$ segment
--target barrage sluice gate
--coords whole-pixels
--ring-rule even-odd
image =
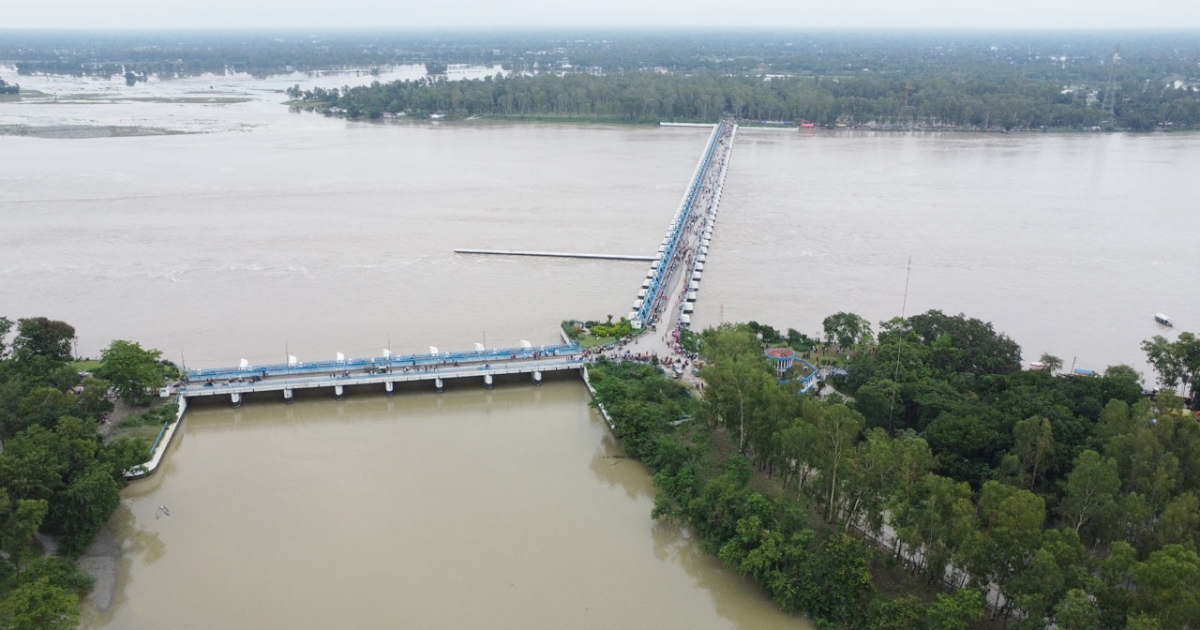
[[[435,391],[442,392],[448,380],[476,379],[488,390],[494,385],[496,378],[511,375],[528,375],[536,385],[542,383],[544,374],[585,368],[583,349],[574,343],[553,346],[509,348],[443,354],[437,353],[400,357],[390,356],[300,364],[294,363],[256,367],[245,365],[234,368],[189,371],[187,381],[179,386],[177,394],[185,399],[225,396],[237,408],[247,394],[278,392],[285,402],[292,403],[298,390],[329,389],[334,397],[341,400],[349,388],[360,389],[374,388],[393,396],[399,383],[430,382]]]

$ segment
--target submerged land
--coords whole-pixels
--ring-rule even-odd
[[[888,129],[1023,130],[1175,130],[1200,128],[1200,37],[1190,31],[776,31],[768,30],[647,32],[597,29],[575,31],[475,32],[206,32],[77,34],[57,32],[3,31],[0,61],[16,70],[9,83],[19,83],[20,77],[47,74],[109,78],[130,84],[212,74],[245,73],[258,77],[294,76],[297,82],[287,91],[292,105],[350,118],[381,118],[387,116],[624,122],[692,121],[715,122],[724,112],[743,120]],[[329,83],[321,73],[350,69],[377,76],[394,66],[424,64],[425,77],[350,86]],[[488,69],[485,78],[444,80],[461,65]]]
[[[1022,348],[986,321],[934,311],[879,323],[845,312],[830,316],[821,337],[754,323],[721,326],[680,339],[703,363],[696,390],[643,363],[600,360],[590,369],[598,398],[610,413],[624,449],[654,473],[656,519],[690,527],[706,550],[759,587],[787,613],[808,616],[822,628],[860,628],[1181,629],[1200,625],[1200,459],[1200,426],[1175,387],[1196,397],[1200,351],[1192,333],[1146,339],[1142,347],[1154,376],[1117,364],[1092,376],[1055,372],[1064,361],[1044,354],[1037,370],[1022,369]],[[708,122],[725,113],[775,126],[1004,131],[1055,129],[1171,132],[1200,125],[1196,38],[1189,34],[850,34],[764,33],[474,35],[450,42],[382,34],[370,37],[246,34],[107,34],[84,41],[71,34],[21,34],[0,56],[16,69],[6,85],[55,73],[114,81],[119,89],[216,73],[295,76],[289,104],[351,119],[470,118],[644,123],[665,120]],[[150,407],[144,394],[174,369],[155,352],[127,342],[111,343],[101,363],[72,363],[73,326],[51,318],[0,319],[0,626],[74,627],[78,602],[91,590],[101,609],[113,600],[121,543],[104,527],[117,509],[128,468],[144,460],[155,434],[175,417],[168,406]],[[791,376],[781,377],[762,353],[785,345],[833,374],[819,390],[802,396]],[[406,62],[423,64],[424,78],[354,87],[329,85],[323,71],[351,67],[372,70]],[[0,133],[69,138],[179,133],[158,127],[0,125]],[[247,100],[237,96],[121,97],[119,93],[77,97],[87,108],[111,101],[198,107],[236,106]],[[496,74],[473,80],[449,80],[455,64],[491,65]],[[596,323],[589,344],[613,344],[633,331]],[[19,108],[49,97],[20,89],[0,99]],[[138,411],[119,418],[112,407],[119,397]],[[1143,392],[1142,378],[1156,378],[1167,392]]]

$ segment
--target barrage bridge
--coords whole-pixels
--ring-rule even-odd
[[[584,368],[583,349],[575,343],[540,347],[524,344],[516,348],[487,349],[465,352],[435,353],[401,356],[386,354],[380,357],[300,363],[293,361],[283,364],[195,370],[187,371],[187,380],[178,387],[178,394],[184,398],[228,396],[235,407],[241,404],[243,395],[260,392],[282,392],[284,402],[291,402],[297,389],[332,388],[337,399],[343,398],[346,387],[376,385],[389,394],[393,394],[395,384],[416,381],[431,381],[438,392],[442,392],[446,379],[477,378],[490,390],[497,375],[530,374],[535,383],[541,383],[543,373]]]
[[[177,394],[180,405],[176,422],[166,425],[153,446],[152,460],[126,473],[133,479],[155,471],[191,399],[227,396],[234,406],[241,405],[244,395],[278,391],[285,402],[291,402],[297,390],[325,388],[340,400],[349,388],[378,387],[390,395],[398,383],[429,381],[439,393],[449,379],[477,379],[484,387],[491,388],[497,376],[524,374],[540,385],[544,373],[576,369],[587,379],[584,349],[564,338],[564,344],[535,347],[525,341],[518,347],[442,353],[431,347],[431,353],[397,356],[385,351],[384,356],[363,358],[301,363],[290,356],[288,363],[254,366],[243,360],[239,367],[188,370],[176,390],[166,389],[164,395]],[[539,255],[652,261],[627,317],[637,330],[688,326],[712,235],[737,125],[724,119],[713,128],[690,181],[654,257],[483,250],[459,250],[464,254],[513,255]]]
[[[350,386],[378,386],[392,394],[396,383],[430,380],[439,392],[447,379],[475,378],[490,389],[496,376],[527,373],[535,383],[540,383],[544,372],[585,369],[584,349],[564,338],[564,344],[535,347],[525,341],[518,347],[442,353],[431,347],[431,353],[396,356],[386,350],[383,356],[300,363],[290,356],[288,363],[253,366],[244,361],[237,367],[189,370],[176,391],[182,399],[227,395],[235,406],[240,405],[244,394],[281,391],[284,400],[290,403],[296,390],[328,387],[339,400]],[[703,270],[737,126],[728,120],[715,125],[672,220],[652,261],[628,317],[634,328],[687,325]],[[539,252],[508,252],[472,249],[471,253],[535,255]]]

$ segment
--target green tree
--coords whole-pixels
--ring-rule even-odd
[[[1055,608],[1055,618],[1061,630],[1092,630],[1100,627],[1100,611],[1097,605],[1086,592],[1080,589],[1070,589]]]
[[[864,626],[864,630],[912,630],[925,628],[926,606],[917,596],[908,596],[893,599],[885,597],[878,597],[873,600],[867,614],[867,620]]]
[[[13,349],[18,355],[43,357],[58,361],[69,361],[72,357],[72,346],[76,336],[74,328],[67,323],[42,317],[18,319],[18,332],[12,343]]]
[[[839,491],[845,483],[844,477],[848,469],[856,440],[863,427],[862,416],[841,404],[829,406],[816,424],[815,438],[819,441],[814,464],[820,474],[826,505],[826,520],[833,523],[839,514]]]
[[[1077,533],[1089,522],[1098,521],[1097,530],[1101,532],[1109,531],[1109,524],[1115,515],[1113,512],[1121,484],[1118,474],[1116,461],[1111,458],[1105,459],[1093,450],[1086,450],[1077,457],[1073,471],[1068,475],[1062,502],[1059,509],[1068,526],[1072,527]]]
[[[1165,386],[1173,389],[1181,385],[1188,390],[1192,398],[1193,409],[1200,408],[1200,401],[1196,395],[1200,380],[1200,339],[1190,332],[1181,332],[1175,342],[1170,342],[1160,335],[1142,343],[1142,349],[1146,353],[1148,361],[1159,375],[1159,381]]]
[[[938,594],[936,602],[928,609],[926,627],[930,630],[965,630],[984,615],[984,595],[976,589],[960,589],[950,595]]]
[[[21,572],[24,559],[27,554],[28,545],[40,527],[47,513],[48,505],[45,500],[35,500],[23,499],[12,501],[4,488],[0,486],[0,548],[14,566],[17,573]]]
[[[0,360],[5,360],[8,356],[8,336],[14,324],[9,318],[0,315]]]
[[[51,517],[56,523],[63,536],[63,547],[69,553],[79,553],[83,550],[120,504],[119,494],[121,486],[113,477],[110,469],[101,463],[95,463],[75,479],[51,505]]]
[[[1064,363],[1062,359],[1054,355],[1047,353],[1043,353],[1038,361],[1046,366],[1050,374],[1052,374],[1062,368]]]
[[[1132,571],[1136,585],[1135,602],[1141,612],[1155,616],[1165,630],[1181,630],[1197,627],[1200,622],[1200,560],[1195,551],[1189,550],[1180,545],[1168,545],[1152,553],[1146,561],[1135,566]]]
[[[1021,595],[1025,592],[1019,583],[1012,583],[1013,578],[1025,569],[1042,543],[1042,529],[1045,518],[1045,507],[1042,498],[1028,491],[1014,488],[995,481],[989,481],[984,484],[980,494],[979,505],[981,529],[970,537],[968,570],[974,580],[981,585],[995,582],[1012,605],[1011,589]]]
[[[6,421],[2,429],[3,435],[12,436],[29,426],[38,425],[48,428],[53,428],[61,417],[80,415],[79,401],[73,396],[53,387],[37,387],[21,398],[17,414]]]
[[[129,404],[147,404],[152,396],[147,391],[162,386],[163,371],[158,361],[161,356],[161,351],[143,349],[138,343],[115,339],[101,354],[101,363],[95,372],[97,377],[109,381],[122,399]]]
[[[1147,615],[1142,614],[1129,617],[1125,626],[1125,630],[1162,630],[1163,626],[1156,618]]]
[[[113,410],[114,404],[108,397],[108,393],[112,386],[110,382],[88,375],[81,383],[82,390],[78,396],[79,405],[83,411],[93,418],[99,418]]]
[[[971,502],[972,492],[968,484],[934,474],[929,472],[913,488],[897,499],[894,505],[892,522],[897,534],[897,540],[913,552],[918,568],[922,568],[930,582],[941,581],[956,551],[977,534],[976,506]],[[897,554],[902,550],[898,545]]]
[[[1189,491],[1181,494],[1168,503],[1161,514],[1155,528],[1158,538],[1158,544],[1163,546],[1171,544],[1178,544],[1193,551],[1197,550],[1197,540],[1200,535],[1200,505],[1195,494]]]
[[[754,401],[761,398],[763,390],[773,384],[770,367],[761,346],[755,337],[747,331],[737,329],[731,326],[723,326],[717,329],[705,331],[703,339],[704,355],[708,363],[699,375],[705,380],[706,388],[702,409],[711,424],[723,424],[737,435],[739,452],[746,453],[748,424],[754,412]]]
[[[1053,431],[1050,422],[1044,418],[1033,417],[1017,422],[1013,430],[1014,446],[1015,453],[1019,459],[1022,475],[1027,481],[1026,486],[1031,490],[1035,488],[1042,465],[1054,451]]]
[[[54,584],[48,579],[43,579],[21,583],[0,602],[0,627],[4,630],[71,630],[77,627],[79,614],[78,610],[79,596],[67,589]]]
[[[882,429],[872,429],[866,433],[866,438],[858,444],[848,463],[846,474],[846,491],[844,518],[846,532],[853,525],[857,525],[861,517],[866,529],[875,534],[882,529],[887,501],[894,495],[895,475],[897,465],[894,447],[897,442],[890,439]]]
[[[871,323],[864,318],[854,313],[839,312],[824,318],[823,325],[826,342],[834,344],[842,348],[849,348],[872,337]]]

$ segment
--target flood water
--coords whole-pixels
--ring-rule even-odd
[[[694,322],[703,327],[724,321],[755,320],[816,335],[824,317],[838,311],[858,312],[874,323],[898,316],[905,305],[906,266],[912,260],[906,314],[938,309],[991,321],[1021,345],[1027,363],[1048,352],[1082,368],[1100,370],[1118,362],[1134,366],[1154,383],[1139,343],[1159,333],[1173,339],[1177,330],[1200,330],[1200,295],[1192,289],[1191,271],[1200,268],[1200,248],[1194,244],[1200,221],[1195,209],[1200,197],[1188,183],[1200,169],[1200,134],[952,134],[804,133],[741,129],[738,136]],[[1154,313],[1164,312],[1176,320],[1175,332],[1155,324]]]
[[[582,386],[574,379],[542,385],[506,383],[489,392],[479,387],[448,389],[445,394],[403,392],[394,397],[357,395],[340,403],[323,398],[294,403],[249,402],[237,411],[221,407],[191,410],[162,470],[129,488],[115,521],[129,540],[114,604],[106,613],[90,612],[87,627],[124,628],[609,628],[797,628],[806,624],[780,612],[757,589],[707,555],[676,529],[652,522],[653,489],[642,466],[624,457],[603,423],[589,407]],[[158,505],[167,505],[171,515],[153,518]]]
[[[113,338],[136,339],[191,367],[317,359],[419,351],[557,341],[561,319],[626,314],[647,268],[643,263],[462,256],[459,247],[652,254],[708,137],[704,129],[483,123],[354,123],[286,111],[276,85],[212,78],[170,85],[135,86],[139,94],[174,96],[206,87],[245,96],[245,101],[208,104],[122,100],[119,85],[101,101],[0,103],[0,125],[140,125],[190,132],[184,135],[66,140],[0,136],[6,167],[0,170],[0,312],[10,317],[46,315],[77,326],[80,355],[93,356]],[[644,470],[621,456],[578,381],[560,380],[544,386],[503,382],[490,392],[467,382],[440,395],[414,388],[396,394],[351,392],[346,400],[249,401],[238,411],[219,405],[191,409],[160,473],[130,486],[112,523],[123,548],[112,607],[85,610],[88,628],[221,627],[805,627],[703,553],[680,531],[651,522],[651,486]],[[808,134],[743,129],[739,132],[694,322],[752,320],[815,334],[826,314],[847,309],[877,321],[900,314],[908,255],[913,257],[907,313],[936,308],[989,320],[1023,346],[1028,361],[1047,351],[1094,370],[1121,361],[1145,369],[1137,343],[1158,332],[1150,317],[1161,310],[1195,331],[1200,297],[1186,290],[1200,255],[1187,239],[1199,228],[1188,180],[1200,167],[1200,136]],[[21,78],[25,86],[86,95],[99,87]]]

